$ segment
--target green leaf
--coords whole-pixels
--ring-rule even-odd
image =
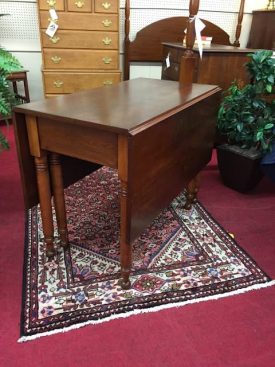
[[[238,123],[237,125],[237,129],[240,133],[243,129],[243,123]]]
[[[266,86],[266,90],[268,93],[272,93],[273,86],[271,84],[267,84]]]
[[[274,127],[274,124],[272,123],[267,123],[269,124],[265,125],[264,129],[266,130],[270,129]]]
[[[272,84],[274,84],[274,76],[273,75],[269,75],[267,78],[268,82]]]
[[[263,131],[258,131],[256,135],[256,141],[258,141],[262,139],[263,135]]]

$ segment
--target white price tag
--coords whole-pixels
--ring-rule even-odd
[[[53,37],[56,32],[58,28],[58,25],[55,23],[51,21],[45,33],[50,37]]]
[[[170,54],[169,52],[166,58],[166,67],[169,68],[170,66]]]
[[[51,8],[49,11],[51,19],[53,20],[57,20],[58,18],[58,16],[55,9]]]
[[[193,17],[192,21],[195,21],[195,32],[198,45],[199,50],[200,58],[202,58],[203,48],[201,36],[201,31],[205,28],[205,24],[202,22],[198,16],[194,16],[196,17]]]

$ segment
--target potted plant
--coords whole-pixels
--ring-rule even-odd
[[[11,115],[12,107],[19,102],[18,101],[15,95],[10,87],[10,85],[7,79],[8,75],[13,72],[21,69],[22,67],[17,59],[8,51],[0,47],[0,121],[5,121],[8,125],[8,119]],[[3,133],[2,133],[0,129],[0,152],[4,149],[8,149],[9,145],[7,140]]]
[[[251,84],[241,87],[234,83],[229,89],[221,104],[218,114],[217,127],[220,134],[226,138],[226,144],[217,146],[218,165],[223,182],[228,186],[241,192],[245,192],[253,188],[259,181],[263,175],[261,169],[260,164],[263,158],[272,151],[273,143],[275,139],[275,109],[274,98],[270,98],[274,90],[275,68],[275,61],[272,57],[272,51],[261,50],[249,55],[250,61],[245,65],[251,76]]]
[[[259,54],[254,54],[250,63],[247,65],[249,69],[250,74],[253,78],[256,84],[257,92],[260,93],[261,97],[266,100],[272,103],[273,109],[275,101],[274,93],[275,65],[274,55],[272,58],[271,55],[271,50],[267,53]],[[262,157],[261,163],[261,167],[264,174],[271,178],[275,183],[275,144],[273,141],[271,149]]]

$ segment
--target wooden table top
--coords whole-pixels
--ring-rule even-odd
[[[30,71],[28,70],[21,69],[21,70],[14,71],[10,73],[7,77],[7,79],[12,80],[18,78],[22,78],[22,76],[26,76],[26,72],[27,73]]]
[[[228,53],[243,53],[245,54],[250,53],[254,53],[258,50],[256,49],[246,48],[242,48],[229,45],[224,45],[214,44],[214,43],[208,46],[204,45],[203,46],[203,52],[210,53],[223,53],[221,52]],[[174,48],[179,48],[184,50],[187,48],[182,43],[178,43],[172,42],[174,43],[168,42],[163,42],[162,45],[168,46]],[[193,50],[194,51],[199,51],[199,50],[198,46],[194,45]]]
[[[184,109],[217,92],[218,86],[194,84],[181,85],[177,82],[152,79],[139,78],[132,80],[123,82],[113,86],[103,87],[85,91],[21,105],[14,108],[15,112],[49,118],[56,121],[65,121],[69,123],[94,127],[127,135],[133,135]]]

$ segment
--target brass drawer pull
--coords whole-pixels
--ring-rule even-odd
[[[59,64],[61,60],[61,57],[56,56],[52,56],[54,57],[51,57],[52,62],[56,64]]]
[[[48,20],[49,22],[58,23],[58,19],[56,19],[48,18]]]
[[[47,0],[47,2],[50,7],[54,7],[56,4],[56,0]]]
[[[111,85],[114,83],[110,80],[107,80],[103,82],[103,85]]]
[[[106,10],[107,10],[111,7],[111,3],[105,2],[103,4],[102,2],[102,7]]]
[[[78,1],[76,1],[75,4],[77,8],[82,8],[85,4],[85,2],[80,0]]]
[[[50,38],[51,42],[54,44],[58,43],[60,39],[59,37],[55,36],[54,36]]]
[[[105,27],[110,27],[112,25],[112,21],[107,19],[106,19],[102,21],[102,23],[104,26]]]
[[[63,84],[63,81],[59,80],[55,80],[57,81],[54,81],[53,85],[54,83],[55,87],[60,88],[62,85],[63,87],[64,82]]]
[[[110,45],[112,43],[112,39],[108,38],[110,37],[106,37],[102,39],[103,44],[106,45]]]
[[[109,57],[105,57],[101,60],[103,60],[104,64],[110,64],[112,60],[113,59]]]

